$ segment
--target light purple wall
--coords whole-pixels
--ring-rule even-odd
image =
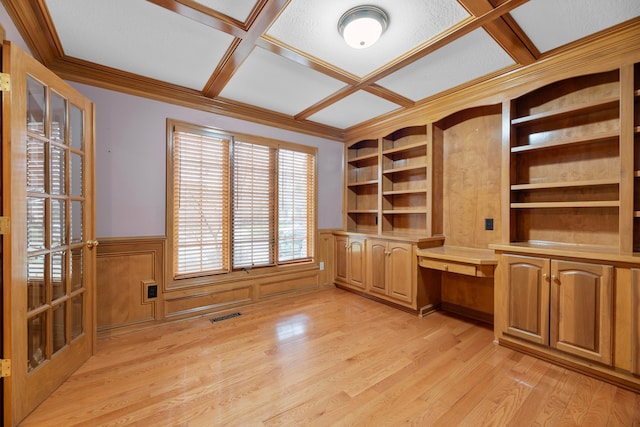
[[[216,127],[231,132],[238,132],[261,136],[318,147],[318,184],[319,228],[341,228],[343,165],[343,144],[338,142],[226,117],[81,84],[70,83],[96,104],[96,147],[97,237],[157,236],[165,234],[166,138],[166,119],[170,118],[201,125]]]

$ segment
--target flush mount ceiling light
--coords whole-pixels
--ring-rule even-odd
[[[338,23],[338,30],[348,45],[357,49],[367,48],[375,43],[386,29],[389,21],[388,16],[385,11],[375,6],[366,5],[356,7],[349,10],[342,15]]]

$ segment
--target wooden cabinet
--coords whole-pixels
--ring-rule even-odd
[[[345,205],[346,207],[345,230],[351,232],[368,233],[374,235],[412,236],[416,235],[429,236],[442,234],[442,207],[440,202],[442,194],[442,154],[441,139],[433,135],[432,125],[404,127],[381,138],[358,141],[347,146],[346,151]]]
[[[611,266],[543,258],[513,255],[504,255],[504,273],[507,301],[507,334],[539,344],[548,346],[587,359],[610,365],[612,360],[612,325],[613,319],[612,302],[613,270]]]
[[[407,309],[417,311],[426,305],[434,305],[439,303],[439,290],[430,290],[427,283],[429,279],[419,271],[416,253],[418,249],[441,246],[443,242],[443,237],[406,239],[349,233],[344,231],[334,231],[336,245],[335,250],[335,284],[339,287],[367,294],[382,301],[390,302]]]
[[[412,304],[414,302],[415,288],[414,257],[412,244],[399,242],[369,239],[366,244],[367,274],[367,288],[371,293],[390,298],[403,302]]]
[[[504,285],[508,300],[507,311],[507,333],[538,344],[549,345],[549,309],[550,287],[547,280],[550,275],[550,263],[548,259],[510,255],[503,256],[504,264]]]
[[[360,237],[354,237],[338,235],[335,238],[335,281],[341,284],[359,289],[364,290],[365,286],[365,239]]]

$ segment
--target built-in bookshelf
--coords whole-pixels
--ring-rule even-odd
[[[347,229],[351,231],[376,233],[378,228],[379,161],[379,142],[376,138],[357,142],[348,147],[346,153],[347,172],[346,181],[347,225]]]
[[[573,78],[545,86],[511,101],[509,130],[510,150],[510,242],[517,243],[581,245],[619,250],[621,229],[621,201],[627,184],[622,181],[620,99],[620,70],[607,72]]]
[[[434,178],[433,161],[433,138],[428,125],[405,127],[378,139],[371,139],[359,141],[348,146],[346,150],[347,176],[346,183],[347,231],[370,233],[385,235],[416,235],[429,236],[441,231],[441,226],[433,227],[434,220],[441,222],[441,215],[433,216],[433,185],[441,186],[441,174]]]

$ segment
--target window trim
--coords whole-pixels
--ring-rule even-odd
[[[167,152],[166,161],[166,202],[165,216],[166,222],[165,283],[167,289],[175,289],[211,285],[269,276],[293,272],[297,270],[305,270],[317,268],[318,216],[318,151],[316,147],[247,134],[232,132],[208,126],[199,125],[168,118],[166,129]],[[233,194],[233,141],[263,145],[277,150],[284,149],[298,151],[313,156],[312,174],[314,179],[311,187],[313,192],[311,211],[311,221],[309,237],[312,241],[309,245],[311,253],[307,259],[281,262],[277,261],[278,244],[277,217],[275,234],[276,254],[275,264],[270,266],[262,266],[250,269],[232,269],[232,243],[233,235],[232,222],[233,214],[232,210]],[[173,135],[176,130],[181,130],[199,134],[209,135],[218,138],[230,138],[229,161],[229,199],[227,205],[229,222],[228,227],[228,248],[227,252],[229,271],[212,272],[204,275],[200,273],[174,278],[173,208],[173,169],[174,147]],[[278,187],[278,176],[276,173],[275,181],[276,191]]]

